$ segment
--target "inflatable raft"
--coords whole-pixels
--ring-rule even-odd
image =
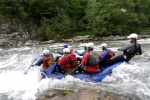
[[[90,82],[100,82],[107,76],[111,76],[112,72],[112,70],[118,66],[123,63],[128,63],[126,62],[118,62],[110,66],[106,66],[103,70],[97,73],[93,74],[80,73],[76,73],[73,75],[71,75],[75,78],[79,78],[78,79]],[[41,72],[42,76],[49,78],[53,78],[60,79],[65,78],[66,75],[59,73],[55,72],[55,71],[57,68],[57,63],[55,63],[47,69],[46,73],[42,72],[42,74]],[[36,62],[40,59],[43,58],[43,55],[39,55],[41,56],[38,56],[34,62]]]

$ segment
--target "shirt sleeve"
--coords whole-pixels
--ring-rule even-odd
[[[102,54],[102,58],[99,60],[103,60],[102,61],[107,57],[108,53],[107,51],[103,51]]]
[[[67,60],[67,56],[64,56],[58,60],[58,65],[60,66],[64,66]]]
[[[82,59],[81,65],[84,66],[86,66],[87,63],[89,58],[90,58],[90,57],[89,53],[85,53]]]
[[[78,56],[82,56],[88,51],[86,50],[84,51],[80,53],[81,52],[76,51],[76,54],[80,55]]]
[[[43,59],[45,58],[40,59],[37,63],[35,63],[36,66],[40,66],[43,62]]]
[[[61,51],[57,51],[58,54],[62,55],[65,54]]]
[[[133,46],[133,45],[134,44],[130,43],[126,45],[125,46],[118,49],[118,51],[125,51],[129,49],[129,48]]]

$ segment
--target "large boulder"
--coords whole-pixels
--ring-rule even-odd
[[[119,94],[117,94],[110,92],[99,89],[84,89],[82,90],[75,90],[77,91],[70,90],[72,91],[68,90],[50,90],[46,91],[43,93],[38,94],[36,100],[140,100],[140,98],[136,97],[129,96],[129,95],[127,96]]]
[[[21,26],[13,24],[12,25],[12,20],[8,18],[9,19],[1,19],[0,17],[0,46],[17,46],[25,43],[27,39],[28,41],[29,37],[28,33],[24,31],[24,30]]]

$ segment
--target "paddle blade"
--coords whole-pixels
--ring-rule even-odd
[[[27,74],[28,71],[27,71],[25,72],[23,73],[26,74]]]

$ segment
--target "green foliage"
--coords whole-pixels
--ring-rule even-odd
[[[138,32],[140,27],[142,27],[142,23],[144,25],[148,25],[149,23],[148,21],[149,19],[147,15],[147,19],[145,15],[146,14],[139,14],[135,12],[135,7],[137,6],[134,0],[128,0],[124,1],[116,0],[89,0],[89,1],[87,5],[86,14],[85,18],[87,19],[88,23],[88,24],[87,28],[94,33],[98,35],[104,35],[117,34],[121,34],[134,32]]]
[[[42,25],[39,27],[37,33],[38,31],[39,35],[43,36],[48,39],[54,39],[54,41],[57,37],[57,35],[55,35],[56,33],[52,31],[51,27],[48,22],[49,22],[47,19],[43,18]]]
[[[6,16],[10,16],[13,20],[14,25],[15,24],[20,24],[20,23],[27,28],[32,27],[33,22],[38,28],[36,33],[40,35],[44,36],[48,39],[58,39],[60,38],[73,36],[80,35],[86,35],[99,36],[103,35],[105,36],[109,35],[128,34],[132,32],[139,32],[148,28],[149,28],[150,24],[150,0],[4,0],[6,1],[2,0],[0,2],[0,15]]]
[[[88,35],[93,36],[95,35],[91,32],[87,31],[88,32],[84,31],[83,32],[79,31],[81,32],[76,32],[75,31],[74,36],[83,36]]]
[[[63,95],[68,95],[66,94],[71,93],[75,91],[73,90],[65,90],[63,93]]]

